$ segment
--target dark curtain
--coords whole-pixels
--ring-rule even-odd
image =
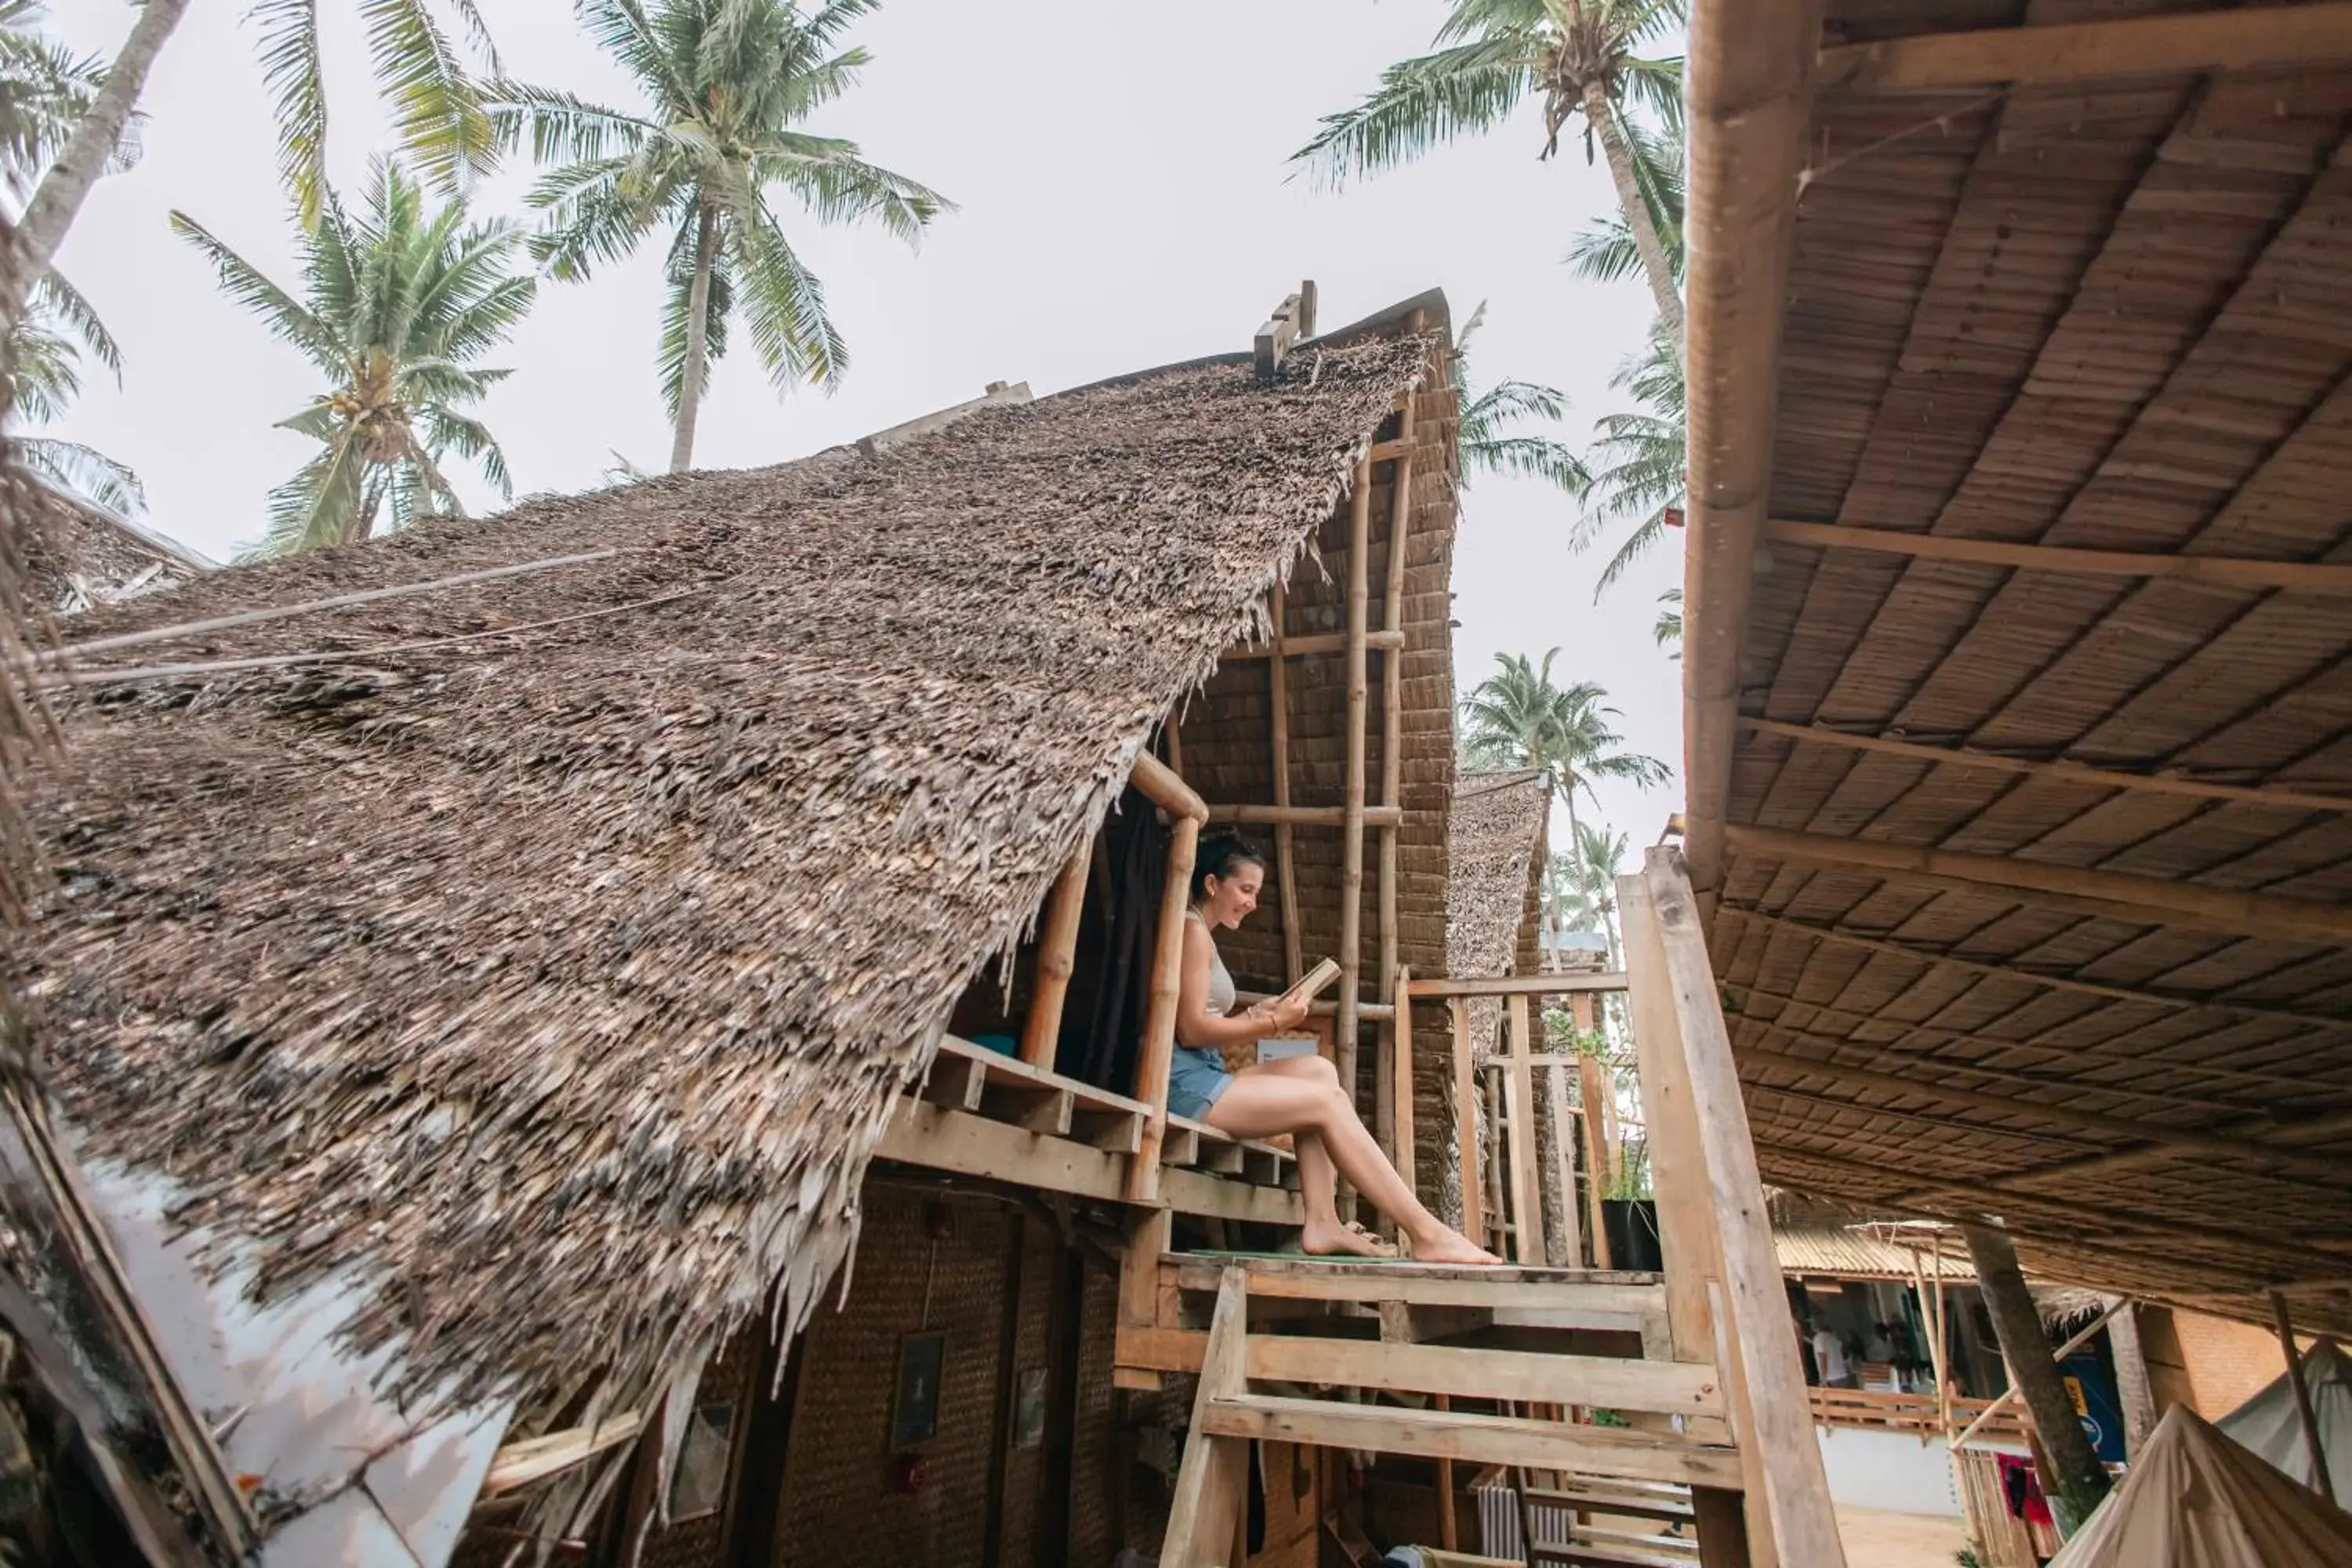
[[[1066,1032],[1057,1050],[1057,1071],[1121,1095],[1133,1093],[1136,1061],[1148,1008],[1150,970],[1170,837],[1150,802],[1130,787],[1105,825],[1104,846],[1109,885],[1087,901],[1090,921],[1099,910],[1098,942],[1090,944],[1095,954],[1094,1007],[1082,1038]]]

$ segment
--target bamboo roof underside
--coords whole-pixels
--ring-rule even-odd
[[[2326,574],[2165,574],[2166,565],[1854,546],[1828,528],[2179,559],[2320,564],[2352,560],[2352,62],[1898,89],[1841,82],[1835,46],[2208,11],[2136,0],[1831,0],[1803,140],[1769,423],[1768,498],[1748,558],[1724,565],[1702,536],[1742,455],[1712,440],[1731,416],[1694,410],[1692,702],[1736,690],[1719,793],[1702,785],[1712,740],[1694,740],[1692,832],[1713,948],[1764,1179],[1885,1214],[2000,1219],[2037,1276],[2159,1299],[2220,1295],[2266,1319],[2265,1288],[2289,1287],[2299,1327],[2352,1331],[2352,605]],[[1699,302],[1730,264],[1694,262],[1694,390],[1702,353],[1729,365],[1758,341]],[[1730,654],[1717,659],[1700,605],[1723,603],[1744,571]],[[1697,236],[1738,198],[1701,190]],[[1729,145],[1715,127],[1696,132],[1695,169]],[[2313,6],[2249,12],[2248,35]]]
[[[169,1182],[184,1222],[234,1240],[265,1300],[333,1280],[360,1293],[353,1344],[398,1357],[402,1390],[438,1401],[552,1394],[593,1379],[624,1401],[687,1373],[755,1310],[796,1331],[854,1243],[860,1178],[898,1097],[925,1070],[957,994],[1023,937],[1057,872],[1097,829],[1147,738],[1233,644],[1260,635],[1268,587],[1297,571],[1381,425],[1444,351],[1443,334],[1411,335],[1402,312],[1306,346],[1265,386],[1244,353],[1142,374],[971,417],[867,458],[846,447],[769,469],[700,473],[527,504],[491,522],[432,522],[376,542],[231,569],[76,621],[77,642],[524,564],[527,573],[85,654],[66,721],[68,763],[36,797],[56,892],[37,913],[33,957],[55,1089],[99,1156]]]

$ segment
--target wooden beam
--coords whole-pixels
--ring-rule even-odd
[[[1674,1354],[1681,1361],[1711,1361],[1715,1338],[1706,1283],[1718,1270],[1712,1205],[1663,952],[1644,879],[1636,874],[1617,879],[1617,900],[1628,974],[1634,980],[1629,998],[1641,1098],[1664,1270],[1666,1306]]]
[[[1303,301],[1299,294],[1295,293],[1286,297],[1276,309],[1271,318],[1258,329],[1254,341],[1254,357],[1255,372],[1260,382],[1270,383],[1276,379],[1281,364],[1298,337]]]
[[[1299,917],[1295,856],[1295,836],[1290,824],[1277,816],[1276,824],[1278,889],[1286,964],[1285,982],[1294,985],[1303,975],[1303,935]],[[1286,659],[1275,658],[1269,664],[1274,784],[1276,813],[1286,813],[1291,808],[1288,694]],[[1287,597],[1283,584],[1278,581],[1270,592],[1269,618],[1277,645],[1283,639]]]
[[[1121,1157],[1081,1143],[1032,1132],[988,1118],[908,1098],[895,1106],[875,1151],[878,1157],[911,1165],[998,1180],[1044,1190],[1108,1201],[1119,1199],[1125,1188]]]
[[[1584,1227],[1580,1218],[1580,1195],[1575,1174],[1575,1125],[1566,1097],[1567,1061],[1556,1059],[1548,1064],[1543,1075],[1547,1101],[1554,1125],[1554,1171],[1561,1193],[1562,1265],[1579,1267],[1585,1258]],[[1594,1260],[1597,1267],[1610,1267],[1595,1252]]]
[[[1651,849],[1643,874],[1667,973],[1716,1221],[1726,1337],[1744,1373],[1748,1395],[1740,1443],[1759,1458],[1776,1559],[1788,1563],[1844,1568],[1844,1558],[1789,1321],[1787,1304],[1736,1067],[1694,898],[1677,851]]]
[[[2180,1159],[2180,1152],[2168,1146],[2141,1143],[2126,1150],[2020,1169],[2010,1174],[2012,1182],[2058,1181],[2072,1186],[2095,1178],[2104,1178]],[[2352,1133],[2352,1112],[2336,1112],[2297,1122],[2281,1123],[2263,1113],[2231,1119],[2205,1130],[2210,1134],[2240,1138],[2267,1135],[2273,1142],[2322,1142]],[[1952,1190],[1948,1187],[1919,1189],[1921,1194]]]
[[[1546,996],[1581,993],[1622,991],[1628,988],[1628,977],[1623,972],[1598,972],[1582,973],[1558,973],[1486,977],[1428,977],[1413,981],[1410,989],[1414,999],[1479,996]]]
[[[1147,751],[1138,754],[1129,781],[1148,800],[1173,816],[1199,823],[1208,821],[1208,806],[1177,773]]]
[[[1210,822],[1289,827],[1301,826],[1345,826],[1349,820],[1345,807],[1224,803],[1209,803],[1207,808]],[[1363,824],[1391,831],[1400,825],[1402,814],[1397,808],[1367,805],[1361,814]]]
[[[1511,1044],[1511,1063],[1503,1071],[1508,1122],[1508,1163],[1511,1215],[1516,1227],[1516,1261],[1524,1266],[1544,1266],[1548,1259],[1541,1209],[1538,1156],[1535,1126],[1533,1074],[1528,1059],[1530,1047],[1530,1015],[1526,996],[1511,996],[1507,1005]]]
[[[1254,1381],[1431,1394],[1486,1400],[1523,1399],[1694,1416],[1722,1415],[1724,1396],[1715,1367],[1702,1363],[1660,1363],[1631,1358],[1271,1334],[1251,1335],[1245,1349],[1246,1375]],[[1119,1336],[1117,1361],[1179,1374],[1197,1372],[1202,1365],[1207,1335],[1197,1331],[1160,1329]]]
[[[1852,549],[1963,564],[2081,575],[2171,580],[2247,592],[2289,591],[2338,597],[2352,596],[2352,563],[2317,563],[2082,549],[1774,519],[1763,530],[1769,542],[1819,549]],[[2034,34],[2052,29],[2023,29]]]
[[[1364,639],[1368,630],[1370,472],[1370,461],[1359,461],[1352,474],[1347,569],[1347,639],[1342,860],[1338,959],[1341,967],[1335,1029],[1335,1061],[1343,1091],[1357,1104],[1360,990],[1364,808],[1366,802],[1368,664]]]
[[[1304,1258],[1251,1258],[1251,1294],[1258,1300],[1351,1302],[1362,1304],[1393,1302],[1414,1307],[1467,1307],[1492,1310],[1555,1310],[1633,1320],[1663,1313],[1665,1300],[1655,1276],[1591,1270],[1542,1270],[1399,1263],[1367,1268]],[[1213,1289],[1225,1262],[1216,1258],[1183,1253],[1173,1258],[1171,1267],[1180,1290],[1197,1291]]]
[[[1940,1101],[1993,1114],[2035,1119],[2072,1130],[2139,1142],[2167,1145],[2203,1155],[2221,1157],[2310,1181],[2337,1193],[2352,1192],[2352,1164],[2336,1156],[2285,1150],[2245,1138],[2191,1128],[2176,1128],[2081,1110],[2046,1095],[2026,1100],[2014,1098],[1758,1047],[1748,1047],[1735,1050],[1738,1063],[1765,1067],[1869,1089]],[[1866,1114],[1879,1108],[1852,1102],[1850,1110]]]
[[[1128,1201],[1148,1203],[1157,1199],[1160,1176],[1160,1154],[1167,1129],[1169,1074],[1171,1067],[1184,920],[1200,827],[1199,819],[1187,814],[1177,818],[1171,837],[1150,976],[1145,1033],[1137,1069],[1137,1097],[1150,1108],[1140,1152],[1130,1163],[1126,1194]]]
[[[1485,1226],[1477,1110],[1480,1092],[1476,1073],[1475,1044],[1470,1032],[1468,1001],[1455,997],[1449,1005],[1453,1053],[1454,1128],[1461,1205],[1458,1222],[1463,1235],[1483,1243]]]
[[[937,432],[973,414],[992,406],[1022,405],[1032,401],[1032,393],[1026,382],[1009,384],[993,383],[984,395],[860,437],[855,444],[860,454],[868,460],[905,442]]]
[[[1220,663],[1264,659],[1289,658],[1343,655],[1348,650],[1345,633],[1332,634],[1311,634],[1280,638],[1272,644],[1232,647],[1220,654]],[[1367,631],[1366,646],[1370,648],[1392,650],[1404,647],[1404,633],[1384,629]]]
[[[1019,1048],[1021,1061],[1048,1070],[1054,1068],[1067,989],[1074,972],[1074,953],[1092,860],[1090,842],[1080,847],[1052,888],[1044,928],[1037,944],[1031,1005],[1024,1020]]]
[[[1194,1433],[1391,1453],[1664,1482],[1737,1488],[1739,1484],[1738,1455],[1731,1448],[1707,1446],[1676,1436],[1601,1426],[1467,1414],[1250,1395],[1209,1400],[1196,1416]]]
[[[2304,1026],[2336,1030],[2352,1029],[2352,1019],[2218,998],[2199,998],[2081,980],[2074,977],[1989,963],[1724,903],[1722,912],[1822,941],[1849,945],[1933,966],[1948,966],[1991,979],[2017,981],[2053,990],[2179,1009],[2208,1009],[2252,1018],[2273,1019]],[[2242,1082],[2298,1091],[2308,1089],[2308,1079],[2294,1075],[2206,1067],[2196,1069]]]
[[[1360,1020],[1365,1022],[1385,1021],[1392,1016],[1392,1005],[1386,1003],[1361,1003],[1357,1009]],[[1321,1017],[1335,1016],[1339,1004],[1332,1000],[1320,1000],[1309,1005],[1309,1016]],[[1241,989],[1236,991],[1236,1001],[1243,1005],[1272,999],[1275,994]]]
[[[2243,786],[2195,780],[2173,774],[2142,773],[2097,767],[2061,759],[2044,760],[2011,756],[1962,747],[1936,746],[1874,734],[1852,733],[1825,727],[1743,717],[1739,726],[1749,732],[1956,767],[1986,769],[2097,787],[2244,803],[2294,811],[2352,812],[2352,798],[2270,786]]]
[[[1749,0],[1697,8],[1688,31],[1685,73],[1688,142],[1685,367],[1687,540],[1685,576],[1686,634],[1684,673],[1685,815],[1691,873],[1698,890],[1711,897],[1722,872],[1738,706],[1744,685],[1739,656],[1754,585],[1753,555],[1769,505],[1779,402],[1780,324],[1789,299],[1795,207],[1808,165],[1813,68],[1821,48],[1822,0]],[[1843,1568],[1834,1556],[1801,1568]]]
[[[2352,4],[2320,3],[1915,36],[1822,50],[1816,77],[1820,86],[1862,90],[1937,90],[2006,83],[2048,84],[2089,81],[2150,74],[2178,75],[2314,67],[2352,59]]]
[[[2295,1341],[2290,1308],[2284,1294],[2274,1289],[2268,1293],[2277,1335],[2285,1359],[2287,1377],[2293,1393],[2307,1457],[2313,1471],[2312,1489],[2331,1506],[2337,1502],[2302,1358]]]
[[[1852,868],[1879,873],[1885,879],[2151,926],[2180,925],[2231,935],[2330,945],[2352,944],[2352,908],[2291,897],[2163,880],[2154,878],[2007,858],[1732,824],[1725,827],[1726,841],[1734,851],[1781,861]]]

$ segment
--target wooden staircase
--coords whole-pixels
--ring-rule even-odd
[[[1565,1269],[1465,1269],[1391,1263],[1178,1256],[1163,1260],[1178,1289],[1162,1296],[1181,1313],[1185,1289],[1216,1281],[1208,1331],[1164,1328],[1153,1341],[1129,1340],[1127,1352],[1153,1357],[1167,1371],[1196,1365],[1201,1376],[1161,1557],[1162,1568],[1231,1568],[1250,1440],[1339,1447],[1558,1475],[1572,1498],[1588,1482],[1595,1496],[1619,1482],[1689,1489],[1683,1515],[1738,1521],[1742,1458],[1729,1439],[1727,1401],[1714,1366],[1673,1359],[1414,1342],[1413,1309],[1445,1309],[1451,1329],[1519,1317],[1523,1326],[1619,1328],[1627,1342],[1664,1352],[1664,1341],[1641,1326],[1665,1308],[1656,1279]],[[1617,1538],[1595,1535],[1540,1554],[1545,1561],[1649,1565],[1695,1561],[1670,1549],[1644,1554]],[[1618,1410],[1639,1425],[1622,1427],[1557,1418],[1575,1408]],[[1382,1338],[1361,1335],[1365,1309],[1376,1313]],[[1338,1310],[1300,1317],[1300,1302],[1322,1303]],[[1496,1407],[1483,1412],[1443,1407],[1458,1399]],[[1727,1554],[1695,1560],[1707,1564],[1745,1561]]]

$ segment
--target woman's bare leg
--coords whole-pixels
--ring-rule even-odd
[[[1318,1057],[1289,1058],[1243,1071],[1214,1102],[1204,1120],[1235,1137],[1262,1137],[1288,1132],[1300,1143],[1302,1197],[1307,1187],[1306,1135],[1312,1134],[1328,1161],[1412,1240],[1415,1260],[1472,1263],[1498,1261],[1430,1214],[1396,1173],[1361,1122],[1329,1063]],[[1336,1235],[1353,1235],[1338,1224],[1336,1207],[1327,1207]]]
[[[1336,1205],[1336,1171],[1319,1133],[1303,1126],[1290,1131],[1298,1165],[1304,1217],[1301,1238],[1302,1250],[1316,1255],[1344,1253],[1363,1256],[1383,1256],[1378,1245],[1340,1221]],[[1258,1065],[1248,1073],[1336,1086],[1336,1076],[1320,1058],[1292,1058]]]

